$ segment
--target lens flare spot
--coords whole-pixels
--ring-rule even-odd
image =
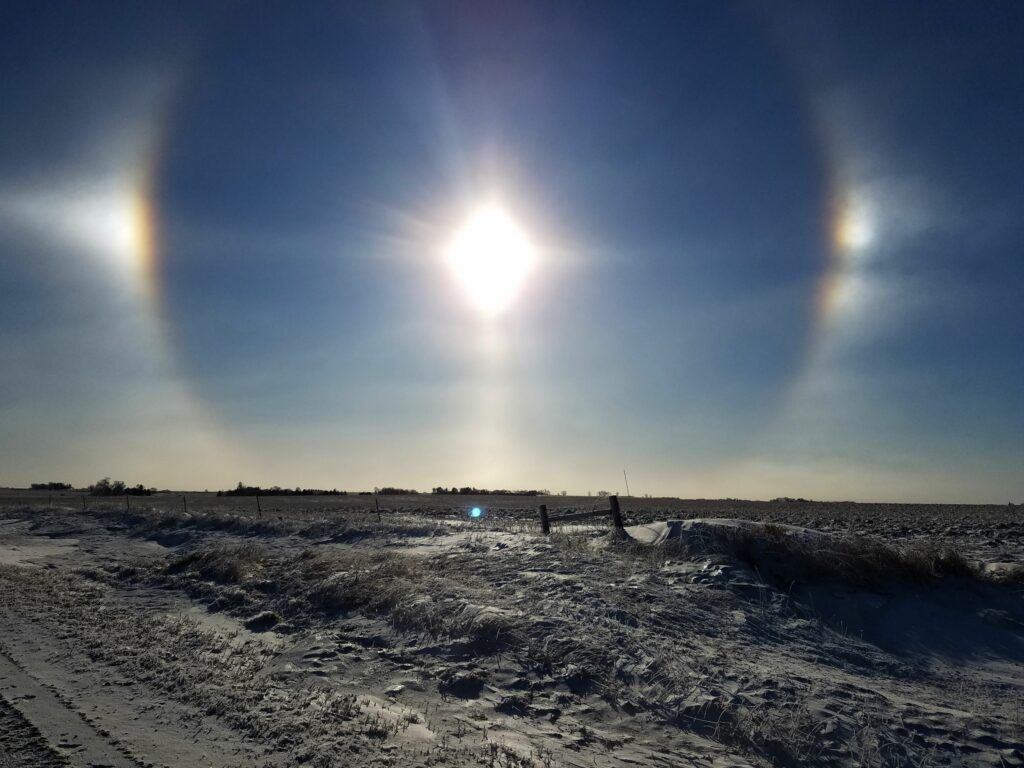
[[[483,517],[483,510],[479,507],[473,507],[469,512],[469,517],[475,519]]]

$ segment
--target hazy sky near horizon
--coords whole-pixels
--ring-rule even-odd
[[[1024,502],[1024,5],[1015,2],[845,3],[467,2],[7,3],[0,20],[0,485],[109,476],[160,487],[227,488],[238,482],[344,488],[462,486],[622,491],[625,468],[633,494],[913,501]],[[446,257],[457,232],[484,205],[498,205],[531,243],[536,261],[508,309],[492,316],[461,288]]]

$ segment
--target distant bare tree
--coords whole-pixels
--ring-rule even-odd
[[[154,489],[144,487],[141,483],[129,488],[122,480],[111,481],[110,477],[105,477],[88,487],[89,494],[95,496],[113,496],[132,495],[136,496],[149,495],[153,493]]]

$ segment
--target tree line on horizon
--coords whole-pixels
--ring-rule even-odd
[[[276,486],[265,488],[258,486],[249,486],[240,481],[236,488],[224,491],[217,491],[216,496],[221,497],[252,496],[306,496],[335,495],[342,496],[349,495],[347,491],[335,489],[329,490],[297,487],[293,489]]]
[[[349,490],[311,488],[249,485],[239,481],[235,488],[227,490],[217,490],[216,497],[267,496],[348,496]],[[470,486],[452,487],[437,486],[431,489],[430,495],[514,496],[529,497],[552,495],[548,489],[525,489],[519,490],[478,488]],[[98,496],[151,495],[157,492],[157,488],[146,488],[141,483],[130,487],[123,481],[105,477],[84,489],[89,495]],[[372,494],[384,496],[405,495],[422,495],[419,490],[389,486],[373,488]],[[52,482],[31,483],[30,490],[62,491],[73,490],[72,483]],[[370,491],[362,491],[357,495],[371,495]],[[606,491],[597,495],[607,495]]]
[[[106,477],[87,487],[88,493],[93,496],[147,496],[151,495],[155,492],[156,488],[146,488],[141,483],[134,486],[127,486],[125,482],[118,480],[111,481],[110,477]]]
[[[349,495],[348,491],[335,489],[329,490],[310,488],[292,488],[273,486],[266,488],[256,485],[251,486],[240,482],[234,489],[217,491],[218,497],[257,496],[296,496],[333,495],[342,496]],[[441,485],[431,489],[431,495],[479,495],[532,496],[550,495],[550,491],[545,489],[531,490],[486,489],[467,486],[446,488]],[[390,486],[374,487],[372,494],[383,496],[408,495],[422,495],[419,490]],[[368,490],[357,495],[372,495]]]
[[[537,496],[547,496],[552,495],[548,489],[530,490],[489,489],[470,487],[456,487],[446,488],[441,485],[432,489],[431,493],[434,495],[493,495],[524,496],[528,497]]]
[[[155,488],[144,487],[141,483],[134,486],[129,486],[122,480],[113,480],[109,477],[104,477],[93,484],[78,490],[83,490],[90,495],[97,496],[122,496],[126,495],[143,496],[151,495],[156,492]],[[38,491],[64,491],[75,490],[71,483],[51,481],[49,482],[30,483],[30,489]]]

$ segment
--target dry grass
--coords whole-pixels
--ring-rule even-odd
[[[137,535],[157,538],[177,534],[193,534],[197,536],[212,532],[253,537],[277,537],[293,535],[309,539],[325,539],[348,542],[379,536],[426,537],[440,534],[450,530],[443,523],[423,519],[411,520],[408,516],[386,515],[379,518],[374,511],[363,509],[321,509],[314,506],[306,508],[291,506],[286,509],[260,512],[241,506],[198,506],[190,503],[189,512],[180,507],[165,509],[146,509],[134,508],[130,512],[116,505],[101,506],[82,512],[75,510],[32,510],[32,516],[41,522],[61,520],[74,521],[87,514],[109,527],[127,531]]]
[[[167,567],[167,572],[172,574],[187,573],[198,578],[224,584],[237,584],[251,578],[259,569],[261,564],[266,558],[266,551],[261,547],[249,541],[241,544],[217,546],[195,550],[181,557],[174,559]]]
[[[927,585],[945,577],[983,579],[982,571],[952,547],[938,542],[917,542],[905,547],[895,547],[870,537],[812,535],[794,535],[781,526],[770,524],[748,525],[732,528],[722,527],[717,535],[689,541],[681,547],[690,555],[715,554],[728,557],[751,568],[766,582],[785,590],[800,582],[829,582],[870,589],[902,584]]]
[[[253,543],[232,546],[201,547],[169,563],[156,577],[215,600],[220,607],[236,608],[236,612],[265,607],[290,620],[304,623],[317,618],[328,619],[357,612],[384,618],[397,630],[434,637],[466,637],[482,649],[492,650],[512,643],[521,631],[519,614],[480,603],[473,589],[463,588],[442,568],[426,566],[421,558],[391,552],[347,549],[319,552],[308,549],[296,555],[274,555]],[[244,592],[192,588],[197,580],[237,586]]]

